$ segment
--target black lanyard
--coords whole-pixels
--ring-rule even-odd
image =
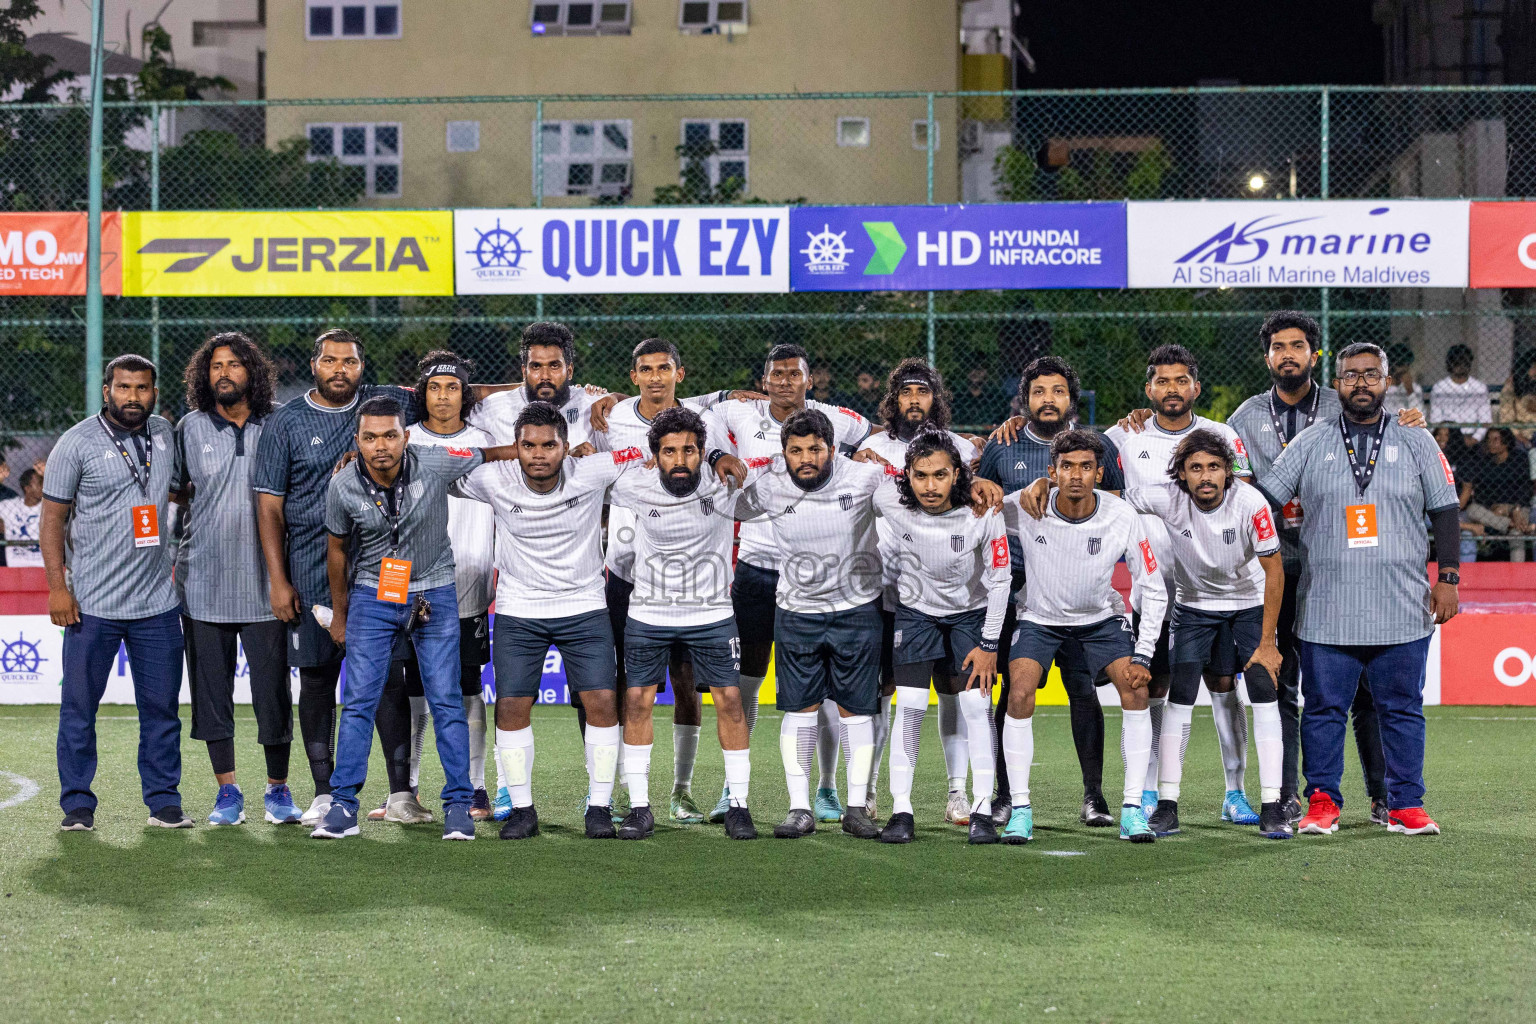
[[[1275,392],[1273,388],[1270,393],[1270,413],[1273,429],[1283,451],[1291,440],[1286,435],[1277,405]],[[1305,412],[1306,420],[1301,429],[1313,425],[1320,400],[1320,391],[1318,385],[1313,381],[1312,388],[1312,399],[1310,407]]]
[[[1360,495],[1363,497],[1373,477],[1382,446],[1381,442],[1385,431],[1388,417],[1382,412],[1377,425],[1371,451],[1367,462],[1362,466],[1354,447],[1346,418],[1341,414],[1339,422],[1347,455]]]
[[[360,457],[357,463],[358,471],[368,492],[370,497],[390,528],[391,534],[391,557],[395,557],[398,553],[400,545],[399,525],[404,509],[407,467],[404,455],[395,482],[388,489],[381,489],[367,472]],[[393,506],[395,511],[391,512],[389,506]],[[386,504],[385,498],[390,499]]]
[[[98,422],[128,466],[129,470],[145,499],[148,500],[151,478],[153,445],[150,438],[146,436],[143,445],[143,465],[144,473],[142,479],[138,471],[138,460],[131,455],[120,437],[110,428],[103,413],[98,413]]]

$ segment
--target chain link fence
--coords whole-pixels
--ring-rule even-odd
[[[1515,87],[1416,88],[1292,87],[1077,92],[816,94],[771,96],[597,96],[107,104],[105,206],[121,210],[367,208],[373,209],[742,203],[871,204],[1103,199],[1454,196],[1488,198],[1536,195],[1536,89]],[[957,421],[980,428],[1006,416],[1021,367],[1045,351],[1068,357],[1084,377],[1083,419],[1105,424],[1140,402],[1145,354],[1158,343],[1179,342],[1197,354],[1205,383],[1201,411],[1220,419],[1267,382],[1255,331],[1268,310],[1299,307],[1322,317],[1332,349],[1354,339],[1399,344],[1423,354],[1425,387],[1442,373],[1437,356],[1454,340],[1478,351],[1477,374],[1497,386],[1536,345],[1530,299],[1525,291],[1290,289],[1284,290],[1043,291],[320,299],[286,298],[106,299],[105,355],[134,351],[154,356],[165,370],[164,411],[180,411],[179,371],[202,338],[217,330],[243,329],[265,344],[279,363],[285,398],[307,387],[309,338],[327,326],[348,326],[366,338],[371,379],[407,380],[418,356],[444,343],[477,360],[483,380],[513,379],[519,329],[533,318],[563,319],[579,333],[579,380],[624,389],[632,344],[658,334],[679,343],[693,390],[753,385],[769,346],[794,341],[812,353],[822,394],[861,408],[874,404],[888,369],[901,357],[932,355],[956,395]],[[0,309],[0,434],[50,438],[83,414],[83,299],[2,297]],[[83,107],[0,104],[0,210],[82,210],[86,201],[88,115]]]

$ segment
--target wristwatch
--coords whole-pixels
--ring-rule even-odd
[[[1448,584],[1455,586],[1459,585],[1460,579],[1459,571],[1446,569],[1448,570],[1441,570],[1438,575],[1438,582]]]

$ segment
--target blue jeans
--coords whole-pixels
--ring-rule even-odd
[[[1346,717],[1355,698],[1359,677],[1364,671],[1376,708],[1385,763],[1388,806],[1394,810],[1423,807],[1425,730],[1422,699],[1430,636],[1398,645],[1360,646],[1334,646],[1301,641],[1302,692],[1305,702],[1300,728],[1307,796],[1324,791],[1342,808],[1341,781]]]
[[[390,669],[392,651],[408,620],[416,595],[412,593],[406,605],[378,600],[375,590],[357,586],[350,594],[347,622],[345,706],[339,723],[335,767],[331,777],[333,801],[357,812],[358,794],[365,781],[372,744],[375,715]],[[441,796],[444,806],[469,805],[473,796],[468,774],[468,731],[460,688],[459,647],[460,632],[455,588],[452,584],[423,593],[433,609],[429,621],[417,627],[411,635],[420,670],[424,694],[430,706],[439,757],[446,776]]]
[[[178,609],[155,616],[130,620],[113,620],[82,614],[80,622],[65,629],[63,644],[63,673],[56,754],[61,787],[60,807],[66,812],[96,809],[97,799],[91,788],[97,766],[95,719],[120,645],[125,644],[132,675],[139,722],[138,764],[143,800],[152,812],[181,803],[178,790],[181,775],[179,694],[182,678],[183,637]]]

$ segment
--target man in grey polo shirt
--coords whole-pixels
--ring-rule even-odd
[[[301,817],[287,784],[292,734],[292,699],[285,653],[285,626],[271,613],[265,567],[258,537],[255,493],[251,487],[252,470],[264,420],[272,412],[274,371],[271,363],[250,338],[236,331],[211,336],[192,356],[184,375],[189,412],[176,426],[175,439],[180,473],[176,487],[185,505],[174,573],[182,604],[187,666],[192,698],[192,738],[206,742],[219,790],[208,823],[229,826],[244,822],[244,796],[235,779],[234,687],[238,641],[244,648],[259,743],[264,747],[267,779],[264,797],[266,821],[276,824],[297,824]]]
[[[192,821],[183,813],[178,790],[181,772],[178,702],[183,642],[171,574],[171,547],[165,534],[171,486],[179,474],[171,424],[151,412],[157,401],[155,365],[138,355],[121,355],[105,366],[104,411],[65,431],[48,457],[40,538],[49,589],[51,622],[64,628],[63,665],[57,751],[64,830],[92,830],[97,799],[91,788],[97,765],[95,717],[120,645],[125,644],[132,673],[140,730],[138,762],[143,798],[151,813],[148,824],[171,828],[191,827]]]
[[[1338,828],[1345,720],[1363,670],[1376,702],[1386,765],[1390,830],[1411,834],[1438,833],[1438,825],[1424,812],[1422,775],[1425,737],[1422,697],[1428,648],[1434,626],[1456,615],[1459,560],[1458,500],[1451,468],[1426,430],[1402,427],[1382,411],[1389,367],[1383,350],[1369,343],[1354,343],[1339,352],[1335,384],[1342,401],[1342,414],[1308,426],[1287,446],[1259,486],[1277,507],[1299,497],[1305,512],[1299,528],[1304,566],[1299,584],[1298,627],[1305,712],[1300,726],[1309,808],[1298,827],[1301,833],[1329,834]],[[1427,512],[1433,524],[1440,576],[1433,588],[1426,582],[1427,543],[1423,522]]]

